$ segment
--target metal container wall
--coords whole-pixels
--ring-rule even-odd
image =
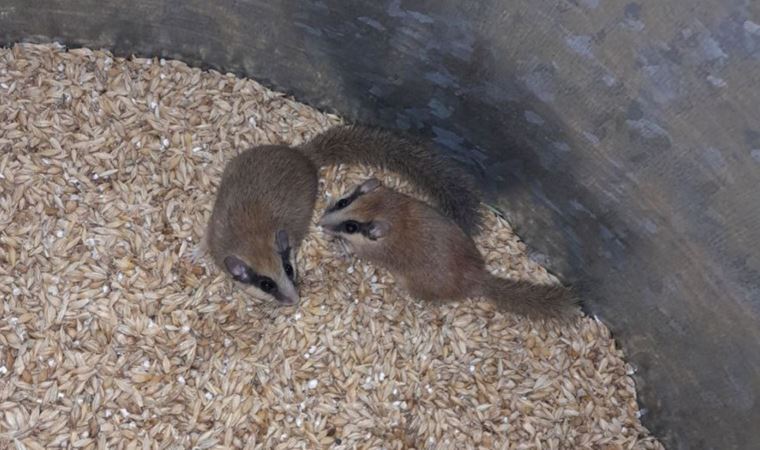
[[[483,0],[478,2],[405,0],[359,1],[152,0],[3,0],[0,4],[0,43],[58,40],[68,45],[110,49],[119,55],[164,56],[247,75],[320,108],[336,111],[349,119],[406,130],[429,137],[481,175],[491,201],[500,206],[540,260],[585,290],[590,310],[609,325],[638,371],[636,375],[646,425],[672,449],[747,449],[760,442],[760,48],[760,3],[747,0],[675,0],[666,2],[577,0]]]

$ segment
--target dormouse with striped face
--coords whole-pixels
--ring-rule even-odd
[[[461,300],[472,297],[487,297],[505,310],[533,317],[563,317],[572,311],[577,302],[572,293],[562,286],[538,284],[496,277],[486,270],[484,261],[471,238],[453,221],[425,203],[384,186],[377,179],[369,179],[327,209],[319,223],[325,232],[342,240],[358,256],[370,262],[386,268],[412,296],[425,300]]]
[[[476,233],[481,222],[478,214],[479,198],[473,180],[461,166],[427,146],[385,131],[355,126],[339,126],[330,129],[298,147],[279,145],[258,146],[244,151],[230,161],[224,171],[204,240],[204,245],[218,267],[256,296],[264,296],[284,304],[299,303],[296,275],[295,255],[308,231],[316,200],[319,167],[335,164],[363,164],[389,169],[407,177],[434,200],[441,211],[470,233]]]
[[[316,170],[310,161],[287,147],[271,146],[251,149],[234,158],[226,167],[219,189],[206,236],[206,245],[216,264],[255,296],[270,298],[287,305],[297,304],[299,300],[296,284],[296,250],[308,231],[317,191],[317,179]],[[300,176],[287,176],[299,172]]]

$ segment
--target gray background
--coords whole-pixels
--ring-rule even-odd
[[[542,262],[586,290],[589,308],[610,326],[633,364],[645,414],[642,420],[672,449],[749,449],[760,442],[760,163],[760,2],[747,0],[618,1],[614,0],[346,1],[161,0],[0,0],[0,42],[60,40],[71,46],[107,47],[118,54],[158,55],[246,74],[318,107],[339,112],[345,117],[425,135],[482,176],[491,200],[505,212]]]

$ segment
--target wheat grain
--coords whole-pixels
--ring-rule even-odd
[[[107,52],[82,49],[68,51],[56,45],[18,45],[0,52],[0,296],[0,448],[264,448],[507,448],[662,448],[639,423],[631,373],[605,327],[589,317],[561,327],[497,313],[490,304],[472,301],[433,307],[407,298],[386,271],[339,253],[314,228],[299,254],[303,304],[298,308],[281,308],[249,298],[216,269],[192,256],[203,234],[223,165],[238,151],[254,144],[302,142],[341,119],[304,106],[251,80],[195,69],[178,61],[116,58]],[[550,282],[547,271],[524,256],[526,249],[504,221],[484,209],[486,228],[478,242],[491,270],[505,275]],[[318,209],[358,182],[374,174],[399,189],[412,193],[407,183],[381,171],[357,167],[323,168]]]

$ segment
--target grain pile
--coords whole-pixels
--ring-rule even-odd
[[[213,267],[192,257],[203,231],[223,165],[238,150],[257,143],[299,143],[340,119],[310,109],[249,80],[192,69],[179,62],[115,58],[105,52],[25,45],[0,51],[0,333],[0,448],[412,448],[662,448],[639,423],[630,372],[604,326],[589,318],[562,328],[495,313],[489,304],[472,301],[435,307],[404,298],[387,273],[343,255],[315,229],[299,254],[303,304],[297,309],[277,307],[245,296]],[[479,243],[493,270],[510,276],[546,279],[547,273],[524,256],[524,248],[503,221],[488,213],[487,229]],[[324,169],[320,204],[368,176],[368,169]]]

